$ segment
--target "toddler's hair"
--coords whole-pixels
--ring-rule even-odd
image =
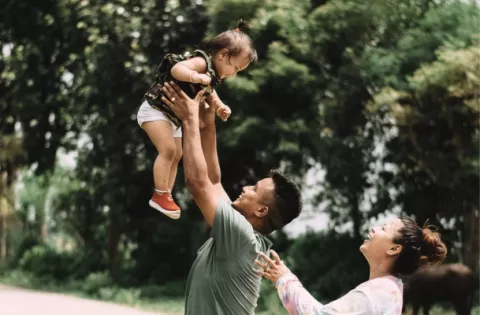
[[[249,58],[251,63],[255,63],[258,59],[257,53],[254,44],[252,40],[243,30],[245,30],[247,26],[246,22],[241,19],[238,22],[236,29],[230,30],[223,32],[212,38],[204,42],[202,46],[203,49],[212,56],[215,56],[220,50],[225,49],[228,51],[228,56],[233,57],[237,56],[243,52],[243,51],[247,51],[249,54]]]

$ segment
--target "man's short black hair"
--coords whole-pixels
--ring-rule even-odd
[[[302,207],[302,196],[299,188],[293,181],[278,170],[271,170],[269,173],[269,177],[273,180],[274,186],[274,194],[268,203],[269,207],[268,221],[271,232],[282,228],[300,215]]]

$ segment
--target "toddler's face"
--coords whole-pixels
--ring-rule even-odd
[[[233,57],[229,57],[227,50],[220,50],[216,55],[213,61],[215,65],[215,68],[220,79],[224,79],[230,77],[236,76],[237,73],[246,69],[250,65],[250,60],[248,51],[244,51],[237,56]]]

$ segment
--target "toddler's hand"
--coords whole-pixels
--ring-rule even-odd
[[[206,74],[196,73],[195,72],[192,76],[192,82],[197,84],[199,83],[205,85],[209,85],[211,82],[211,77]]]
[[[231,114],[231,110],[230,107],[224,104],[221,105],[216,108],[216,112],[217,116],[221,118],[223,121],[227,121],[227,120]]]

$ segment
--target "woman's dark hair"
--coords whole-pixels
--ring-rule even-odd
[[[251,63],[255,63],[258,59],[257,53],[254,44],[252,40],[243,30],[246,29],[247,25],[243,20],[239,20],[238,24],[236,29],[230,30],[223,32],[212,38],[204,42],[202,46],[203,49],[212,56],[215,56],[220,50],[225,49],[228,51],[228,57],[236,57],[244,51],[248,51],[249,57]]]
[[[441,238],[440,233],[432,231],[433,226],[425,226],[421,229],[414,220],[409,217],[401,217],[400,219],[405,226],[397,232],[393,241],[398,244],[402,245],[402,250],[394,263],[392,273],[399,275],[409,275],[416,271],[420,266],[425,265],[440,264],[445,258],[447,253],[447,249]]]

